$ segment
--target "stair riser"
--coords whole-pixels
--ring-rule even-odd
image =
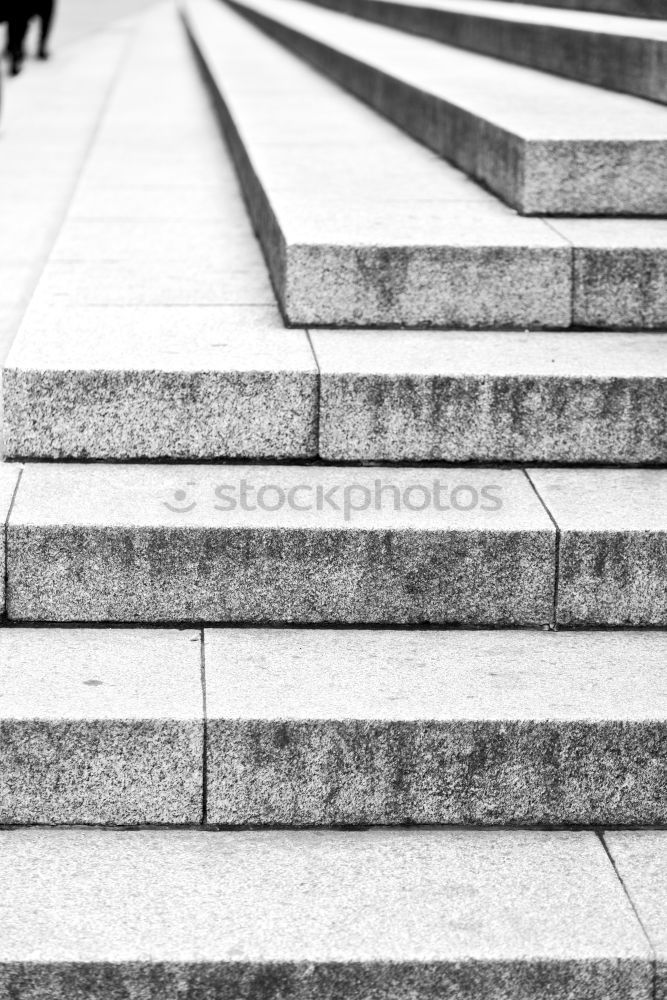
[[[322,374],[319,432],[321,458],[332,461],[439,461],[580,463],[630,465],[667,462],[667,441],[665,437],[667,394],[664,382],[605,380],[562,378],[425,377]]]
[[[14,459],[212,459],[225,457],[276,458],[320,458],[335,462],[360,461],[529,462],[649,465],[667,462],[665,434],[667,395],[663,379],[491,376],[398,376],[295,373],[202,373],[71,371],[29,371],[10,367],[4,370],[5,454]]]
[[[667,823],[667,800],[660,762],[667,751],[667,723],[585,722],[564,723],[480,721],[476,723],[257,720],[207,719],[206,780],[202,773],[204,719],[186,724],[161,720],[88,722],[84,721],[0,720],[0,823],[15,826],[38,824],[169,825],[200,825],[205,807],[207,824],[231,826],[431,825],[646,825]]]
[[[4,369],[5,454],[12,459],[178,459],[189,460],[243,457],[258,459],[304,459],[317,456],[318,379],[315,373],[233,371],[180,373],[136,371],[23,371]]]
[[[11,619],[23,621],[87,621],[168,622],[172,621],[333,623],[543,625],[553,620],[554,535],[548,531],[505,533],[478,531],[440,532],[340,531],[137,529],[69,529],[65,525],[55,529],[10,527],[8,538],[8,579],[7,612]]]
[[[308,826],[358,824],[583,825],[633,825],[665,823],[667,816],[662,760],[667,750],[667,727],[660,723],[455,722],[293,721],[243,721],[209,718],[207,729],[207,820],[212,824]]]
[[[664,41],[618,36],[598,32],[524,23],[425,7],[403,6],[397,3],[368,0],[313,0],[320,5],[394,28],[587,83],[665,103],[667,99],[667,45]]]
[[[624,15],[634,17],[640,17],[664,19],[667,13],[664,0],[530,0],[541,6],[570,9]],[[525,2],[525,0],[511,0],[511,2]]]

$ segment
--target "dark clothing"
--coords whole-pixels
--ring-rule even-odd
[[[19,72],[24,58],[24,46],[30,20],[37,16],[40,21],[40,31],[38,52],[39,58],[45,58],[49,55],[47,47],[54,14],[55,0],[0,0],[0,20],[5,20],[8,25],[6,50],[10,60],[12,73]]]

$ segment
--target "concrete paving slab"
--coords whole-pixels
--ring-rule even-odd
[[[594,1000],[649,1000],[651,983],[650,952],[600,841],[591,833],[429,831],[208,833],[189,831],[0,831],[0,869],[6,913],[0,945],[0,985],[18,997],[47,991],[52,998],[82,993],[97,1000],[121,989],[150,998],[184,991],[249,996],[290,994],[298,1000],[358,998],[389,993],[396,998],[458,996],[537,1000],[545,995]]]
[[[538,71],[442,44],[296,0],[244,0],[231,6],[268,34],[301,55],[410,134],[478,180],[523,214],[619,215],[663,215],[667,207],[661,184],[667,147],[667,129],[661,108],[627,94],[615,94],[572,80],[561,79]]]
[[[631,469],[565,469],[530,469],[528,475],[560,530],[557,621],[566,625],[664,626],[667,622],[667,589],[665,585],[665,568],[667,564],[667,471]]]
[[[317,454],[318,372],[305,331],[285,330],[275,307],[127,307],[30,310],[3,368],[5,408],[5,446],[7,455],[37,458],[132,458],[309,457]]]
[[[200,637],[196,631],[161,630],[19,629],[0,629],[0,822],[4,824],[89,824],[200,823],[203,805],[203,699],[200,675]]]
[[[345,468],[281,466],[30,465],[25,472],[8,527],[8,614],[12,619],[40,621],[165,621],[528,624],[542,625],[552,621],[555,548],[555,529],[526,477],[519,470]]]
[[[144,262],[149,247],[151,263],[177,261],[201,269],[220,271],[229,267],[238,270],[251,267],[261,260],[261,251],[254,238],[239,196],[237,203],[237,211],[220,220],[188,221],[184,220],[148,221],[96,219],[67,219],[50,255],[51,260],[111,261]]]
[[[237,206],[231,204],[230,193],[237,188],[235,177],[232,183],[220,183],[206,187],[141,186],[101,188],[86,184],[80,185],[69,207],[68,214],[69,221],[80,218],[151,220],[161,220],[166,219],[196,221],[226,220],[237,215]]]
[[[490,196],[461,205],[450,198],[457,187],[468,200],[468,187],[455,169],[441,162],[443,200],[412,203],[369,201],[363,193],[383,175],[384,165],[410,148],[415,157],[422,156],[427,193],[434,191],[433,157],[395,129],[219,4],[195,3],[187,6],[190,27],[199,49],[251,212],[287,322],[293,325],[494,327],[569,326],[571,313],[571,249],[564,239],[540,220],[522,219]],[[313,187],[286,189],[286,179],[293,167],[296,182],[314,146],[322,149],[318,156],[324,190],[326,149],[337,150],[342,144],[350,149],[345,202],[327,200]],[[263,65],[261,80],[234,54],[240,51],[253,51],[252,65]],[[330,176],[340,183],[340,157],[331,162]],[[420,190],[421,169],[415,163],[412,178],[415,190]]]
[[[137,257],[133,260],[79,261],[49,261],[44,269],[33,299],[34,305],[45,309],[88,306],[167,306],[258,305],[275,306],[275,299],[265,265],[258,252],[251,261],[235,263],[230,250],[228,263],[214,271],[194,260],[163,261]]]
[[[663,823],[666,817],[667,687],[664,677],[667,637],[663,632],[446,631],[442,632],[233,629],[205,630],[205,665],[207,713],[207,821],[231,825],[484,824],[533,825]]]
[[[495,461],[633,464],[667,461],[667,338],[658,334],[549,333],[315,330],[310,335],[320,371],[320,456],[332,461]]]

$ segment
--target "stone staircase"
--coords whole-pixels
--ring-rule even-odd
[[[599,0],[535,7],[498,0],[229,0],[189,0],[147,12],[102,52],[84,119],[105,101],[51,249],[40,243],[39,280],[3,369],[5,462],[0,465],[0,600],[0,1000],[202,1000],[214,997],[282,1000],[658,1000],[667,996],[667,431],[667,119],[664,71],[667,11],[658,0]],[[43,218],[53,227],[66,194],[64,180]]]

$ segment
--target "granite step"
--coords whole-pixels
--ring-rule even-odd
[[[6,609],[9,620],[41,622],[169,622],[507,626],[665,626],[667,619],[664,567],[667,556],[667,471],[659,469],[575,468],[531,469],[479,467],[295,466],[137,465],[38,463],[25,465],[7,523]]]
[[[0,831],[0,875],[5,913],[0,948],[0,989],[18,1000],[36,996],[104,998],[124,994],[149,998],[225,995],[271,1000],[288,994],[296,1000],[436,997],[536,1000],[580,996],[592,1000],[650,1000],[653,974],[651,949],[599,838],[593,832],[458,831],[269,831],[247,832],[52,830]]]
[[[122,826],[200,824],[203,818],[204,718],[201,666],[201,638],[199,630],[132,629],[12,628],[0,628],[0,824],[97,824]]]
[[[31,310],[23,322],[3,369],[5,454],[11,458],[180,459],[187,460],[233,458],[269,459],[306,458],[317,455],[318,373],[305,330],[285,330],[276,306],[92,306]]]
[[[255,228],[261,241],[285,321],[292,326],[359,327],[436,327],[485,330],[581,327],[643,330],[667,328],[667,298],[663,276],[667,254],[667,221],[658,219],[523,219],[459,171],[418,144],[220,4],[200,1],[187,7],[187,21],[235,161]],[[96,301],[92,280],[82,293],[88,303]],[[253,52],[250,62],[238,58],[238,51]],[[251,69],[254,64],[263,65],[261,81]]]
[[[667,23],[580,10],[559,9],[515,3],[508,0],[429,0],[428,4],[403,0],[310,0],[318,5],[414,34],[597,86],[667,103]]]
[[[601,625],[661,625],[667,625],[667,588],[664,583],[667,563],[667,470],[619,470],[611,468],[563,470],[542,468],[528,470],[528,476],[559,529],[556,615],[558,623],[566,626]]]
[[[50,463],[25,465],[7,529],[7,612],[10,619],[28,621],[222,622],[546,625],[553,619],[556,529],[522,470],[342,468],[314,466],[177,466]]]
[[[5,401],[5,454],[18,459],[62,458],[129,459],[304,458],[317,455],[332,462],[364,461],[529,462],[650,465],[667,462],[667,335],[657,334],[548,333],[322,330],[306,332],[284,328],[275,307],[133,307],[129,306],[30,311],[3,370]]]
[[[667,220],[557,218],[550,220],[554,230],[561,234],[572,247],[572,325],[597,329],[667,329],[667,284],[664,279],[667,263]]]
[[[207,733],[207,820],[210,824],[309,826],[346,824],[593,825],[663,824],[667,818],[663,760],[667,751],[667,687],[664,680],[666,632],[416,631],[297,629],[210,629],[205,630]]]
[[[40,627],[0,628],[0,825],[53,825],[285,827],[360,825],[635,825],[666,822],[667,808],[662,762],[667,736],[667,693],[661,676],[667,641],[664,631],[576,632],[473,630],[428,631],[337,629]]]
[[[150,17],[127,58],[84,167],[68,213],[4,369],[4,431],[7,456],[63,458],[300,459],[316,455],[317,371],[305,331],[283,329],[262,255],[246,213],[235,173],[204,91],[177,13],[167,6]]]
[[[522,218],[456,170],[345,93],[221,4],[214,2],[187,6],[187,23],[212,91],[286,322],[291,325],[363,326],[568,327],[571,317],[571,249],[567,241],[541,220]],[[261,79],[253,70],[262,64]]]
[[[301,0],[233,0],[233,9],[315,66],[440,155],[476,178],[523,214],[622,215],[659,216],[667,213],[667,193],[663,182],[667,157],[667,112],[660,105],[466,51],[318,7]],[[203,5],[215,0],[192,0]]]
[[[663,334],[548,333],[315,330],[310,335],[320,375],[319,455],[329,461],[432,461],[588,463],[616,465],[663,464],[667,462],[667,337]]]

